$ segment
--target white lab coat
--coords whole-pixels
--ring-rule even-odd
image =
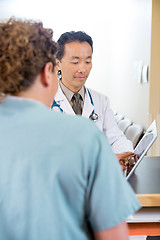
[[[127,139],[123,133],[119,128],[115,120],[113,112],[110,107],[109,101],[108,97],[105,96],[93,90],[89,89],[93,102],[94,105],[92,105],[90,97],[87,90],[85,96],[84,106],[83,109],[82,116],[88,118],[94,110],[97,115],[98,113],[98,120],[96,121],[95,122],[99,129],[104,132],[104,133],[107,137],[112,148],[115,153],[120,153],[133,151],[133,146],[131,142],[132,141],[127,140]],[[64,111],[63,112],[68,114],[75,115],[75,114],[69,102],[59,86],[55,99],[56,103],[61,107],[57,107],[57,106],[53,107],[53,110],[58,111],[60,111],[60,108]]]

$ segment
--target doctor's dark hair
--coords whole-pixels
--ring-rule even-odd
[[[65,44],[73,42],[81,42],[79,43],[85,42],[89,42],[87,43],[91,46],[92,50],[93,53],[93,41],[91,37],[89,35],[82,31],[76,31],[78,32],[72,31],[70,32],[66,32],[61,35],[57,42],[58,44],[58,49],[56,57],[59,60],[61,60],[63,57],[64,56]]]
[[[0,22],[0,93],[13,95],[26,90],[33,84],[36,77],[43,70],[47,62],[52,62],[54,70],[56,63],[55,57],[57,49],[57,43],[52,39],[53,35],[53,30],[44,28],[42,22],[35,22],[31,20],[27,20],[23,21],[19,19],[12,18],[4,22]]]

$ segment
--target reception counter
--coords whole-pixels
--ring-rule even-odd
[[[129,217],[127,220],[129,227],[129,232],[130,236],[141,235],[148,236],[146,235],[151,235],[155,236],[160,235],[160,156],[156,156],[158,157],[144,157],[144,158],[138,166],[137,168],[128,181],[135,192],[137,197],[141,203],[142,207],[137,213]]]

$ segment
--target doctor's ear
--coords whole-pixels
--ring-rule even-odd
[[[57,69],[60,69],[60,60],[56,58],[56,61]]]
[[[56,59],[57,71],[58,79],[61,80],[62,78],[62,73],[60,69],[60,60],[58,59]]]

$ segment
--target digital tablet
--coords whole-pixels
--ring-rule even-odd
[[[142,138],[139,142],[137,146],[135,147],[134,152],[135,153],[137,154],[138,158],[138,160],[133,167],[126,177],[127,181],[128,180],[144,157],[147,153],[150,148],[156,139],[158,134],[157,135],[157,130],[156,121],[154,120]]]

